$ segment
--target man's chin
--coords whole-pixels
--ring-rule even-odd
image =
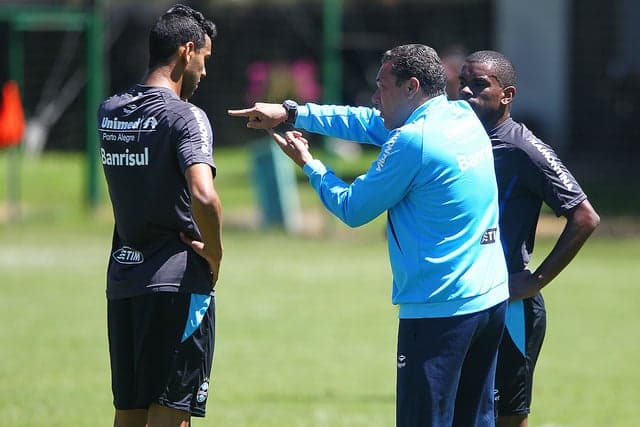
[[[186,102],[192,95],[193,97],[194,91],[193,91],[189,93],[183,93],[180,95],[180,99]]]
[[[384,127],[388,129],[387,124],[388,123],[383,114],[384,113],[380,113],[380,118],[382,119]]]
[[[471,107],[475,112],[478,108],[478,105],[476,101],[462,98],[458,99],[461,100],[462,100],[467,102]]]
[[[390,124],[390,123],[383,119],[383,123],[384,127],[388,130],[393,130],[396,128],[394,127]]]

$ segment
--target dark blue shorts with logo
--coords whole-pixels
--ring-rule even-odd
[[[193,416],[204,417],[210,385],[210,378],[215,340],[215,305],[214,296],[172,292],[157,292],[130,298],[108,300],[107,314],[108,318],[108,331],[114,405],[117,410],[148,409],[152,403],[188,412]]]

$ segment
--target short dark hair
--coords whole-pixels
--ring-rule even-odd
[[[488,50],[474,52],[465,58],[465,62],[478,62],[490,66],[495,73],[495,76],[501,86],[501,87],[512,86],[516,86],[516,73],[515,68],[510,60],[504,55],[499,52]]]
[[[150,52],[149,65],[150,69],[166,64],[179,47],[190,41],[194,42],[196,50],[198,50],[205,46],[205,35],[207,35],[213,40],[217,34],[217,29],[215,25],[212,21],[205,18],[202,13],[187,6],[180,4],[176,4],[158,18],[150,32],[149,37],[149,54]]]
[[[446,75],[444,67],[439,57],[434,49],[428,46],[419,44],[409,44],[395,47],[385,52],[382,57],[381,63],[391,62],[391,73],[396,76],[398,85],[412,77],[417,78],[420,83],[421,89],[426,96],[432,97],[444,94],[446,83]]]

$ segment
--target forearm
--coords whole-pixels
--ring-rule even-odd
[[[327,209],[346,224],[353,227],[359,226],[374,218],[379,212],[372,216],[371,211],[372,203],[366,203],[366,193],[363,201],[362,192],[352,192],[353,188],[337,177],[333,172],[329,171],[321,161],[314,159],[309,151],[308,142],[299,131],[289,131],[283,136],[271,130],[268,130],[274,140],[284,153],[300,166],[309,178],[310,183],[319,196],[322,202]],[[356,181],[364,179],[360,176]]]
[[[309,103],[299,107],[295,127],[301,128],[311,132],[357,142],[380,146],[388,139],[389,131],[384,127],[384,123],[377,111],[371,108],[327,105],[320,105]]]
[[[189,166],[185,172],[191,199],[191,208],[193,217],[198,227],[202,241],[182,238],[198,254],[206,259],[214,275],[214,280],[217,280],[223,250],[222,239],[222,226],[221,203],[213,183],[214,178],[212,169],[209,165],[202,163]]]
[[[319,105],[311,103],[297,107],[294,114],[292,109],[287,110],[284,105],[271,103],[256,103],[253,107],[239,110],[228,110],[228,114],[234,117],[248,117],[247,127],[255,129],[271,129],[288,120],[290,113],[295,116],[294,127],[307,130],[307,131],[337,138],[380,146],[388,139],[390,132],[384,127],[384,123],[378,111],[372,108],[328,105]]]
[[[589,235],[567,237],[563,238],[564,232],[552,250],[544,260],[533,273],[540,289],[544,287],[560,274],[573,259],[575,257],[586,240]]]
[[[542,288],[558,276],[563,269],[568,265],[577,254],[599,223],[599,217],[586,199],[569,217],[566,225],[552,250],[535,271],[533,275],[539,283],[539,287]]]
[[[214,190],[206,194],[202,194],[192,197],[192,211],[194,219],[200,231],[201,237],[204,244],[203,250],[203,254],[209,263],[214,273],[217,276],[223,252],[222,237],[222,222],[221,205],[217,192]]]
[[[368,196],[352,192],[353,188],[343,181],[330,171],[319,161],[314,161],[307,164],[303,169],[309,179],[310,185],[314,188],[325,208],[345,224],[351,227],[358,227],[369,222],[381,213],[375,209],[372,203],[366,203]]]

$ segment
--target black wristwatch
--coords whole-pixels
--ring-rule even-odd
[[[285,100],[282,105],[286,111],[287,113],[287,119],[284,121],[292,125],[295,123],[297,117],[298,109],[298,105],[295,101],[291,100]]]

